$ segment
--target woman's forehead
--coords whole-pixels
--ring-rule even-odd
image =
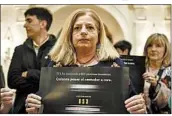
[[[82,15],[84,16],[80,16],[76,19],[75,24],[81,24],[84,23],[93,24],[97,23],[95,21],[91,16],[87,15]]]
[[[163,40],[159,38],[154,38],[156,39],[152,39],[152,42],[151,40],[149,44],[153,44],[158,45],[156,44],[163,45],[165,44]]]

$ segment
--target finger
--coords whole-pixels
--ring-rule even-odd
[[[136,105],[139,104],[137,100],[134,100],[132,101],[125,105],[125,106],[127,109]]]
[[[0,92],[2,93],[4,92],[8,92],[12,89],[6,88],[1,88]]]
[[[14,99],[11,97],[5,97],[1,98],[2,100],[2,102],[8,101]]]
[[[148,79],[146,78],[150,77],[146,74],[142,76],[144,79]]]
[[[7,101],[5,101],[1,102],[5,105],[5,104],[8,105],[12,104],[13,101],[11,100]]]
[[[144,98],[145,94],[143,93],[138,94],[141,95],[142,98]]]
[[[30,103],[28,103],[28,107],[32,107],[39,108],[41,107],[41,105]]]
[[[144,104],[142,103],[138,104],[137,104],[126,109],[128,110],[126,111],[133,112],[144,108]]]
[[[149,77],[151,81],[156,81],[158,80],[154,77]]]
[[[135,114],[142,114],[146,113],[146,109],[142,109],[138,110],[130,112],[130,113]]]
[[[128,103],[140,98],[141,98],[141,95],[135,95],[129,98],[130,99],[125,100],[125,104],[129,104]]]
[[[10,90],[14,93],[16,93],[16,89],[12,89]]]
[[[144,80],[148,82],[150,82],[150,78],[149,77],[145,77]]]
[[[153,82],[157,80],[153,77],[151,76],[149,76],[145,78],[144,79],[149,82]]]
[[[41,105],[41,101],[33,98],[28,98],[27,100],[26,98],[26,103],[29,104],[30,103],[34,104]]]
[[[53,65],[53,67],[58,67],[55,65]]]
[[[61,63],[59,62],[57,63],[56,63],[55,67],[62,67]]]
[[[154,79],[155,75],[150,73],[147,73],[142,76],[146,78],[147,77],[153,77]]]
[[[146,74],[142,76],[144,77],[142,78],[146,79],[150,77],[150,75]]]
[[[28,98],[31,98],[36,99],[40,101],[42,98],[39,96],[35,94],[30,94],[29,93]]]
[[[13,92],[11,91],[5,91],[1,93],[0,94],[1,98],[8,97],[12,97],[13,96]]]
[[[148,77],[146,76],[148,75],[146,71],[142,76],[144,77]]]
[[[147,76],[143,76],[144,79],[147,79],[149,77]]]
[[[147,72],[142,75],[144,78],[149,77],[154,77],[154,74],[150,73],[151,72]]]
[[[157,81],[154,77],[150,77],[146,79],[145,80],[151,83],[156,83]]]
[[[129,100],[124,103],[126,104],[125,107],[128,108],[141,103],[144,103],[144,100],[142,96],[140,95],[136,95],[138,96],[132,96],[134,97],[127,99]]]
[[[30,108],[26,108],[26,112],[31,113],[29,114],[34,114],[38,113],[38,109],[34,108],[36,107],[32,107]]]
[[[113,62],[112,67],[120,67],[117,63]]]
[[[140,100],[136,100],[131,102],[126,105],[126,109],[127,108],[136,108],[138,104],[139,105],[139,109],[141,106],[139,104],[142,104],[142,108],[144,104],[145,106],[145,102],[144,99],[138,99]],[[131,109],[133,110],[135,109]],[[135,107],[135,106],[136,106],[136,107]]]

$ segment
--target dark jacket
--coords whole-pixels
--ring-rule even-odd
[[[1,64],[0,67],[0,88],[6,87],[5,86],[5,82],[3,70]]]
[[[56,37],[54,35],[50,35],[49,38],[49,40],[44,43],[39,49],[37,56],[33,47],[33,42],[32,40],[28,38],[23,44],[16,47],[14,52],[8,73],[8,85],[10,88],[17,89],[16,96],[16,98],[14,106],[12,113],[26,113],[25,108],[25,100],[28,94],[30,93],[34,93],[38,91],[39,87],[40,71],[41,67],[46,67],[48,63],[47,56],[48,53],[56,41]],[[27,77],[25,78],[21,76],[23,71],[24,72],[27,71]]]

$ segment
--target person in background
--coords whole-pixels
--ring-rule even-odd
[[[41,67],[46,67],[48,63],[48,59],[47,55],[49,51],[56,41],[56,37],[53,35],[48,33],[48,31],[51,25],[53,19],[52,18],[52,14],[47,9],[40,7],[34,7],[29,9],[24,13],[25,17],[25,22],[24,27],[26,30],[28,38],[26,40],[23,44],[18,46],[15,48],[11,62],[8,73],[8,85],[9,87],[17,90],[16,93],[16,97],[14,106],[13,113],[26,113],[25,108],[25,101],[28,94],[37,92],[39,87],[40,71]]]
[[[63,29],[58,40],[54,46],[51,50],[49,54],[50,60],[49,66],[53,66],[72,67],[115,67],[123,66],[123,63],[119,57],[119,55],[115,49],[112,44],[106,36],[105,29],[102,21],[98,14],[94,11],[90,9],[79,9],[75,11],[67,18],[67,19],[63,27]],[[125,106],[128,112],[133,113],[146,113],[146,108],[144,100],[142,95],[140,94],[138,95],[134,95],[130,98],[125,101]],[[25,110],[29,113],[38,113],[39,110],[41,106],[41,96],[39,96],[35,94],[29,94],[26,100],[26,106],[28,106]]]
[[[132,48],[132,44],[129,42],[125,40],[120,40],[122,41],[118,41],[117,44],[116,42],[114,46],[117,51],[120,55],[130,55],[131,50]]]
[[[165,78],[166,80],[167,73],[165,73],[167,68],[169,67],[170,63],[171,54],[170,50],[170,46],[169,42],[167,38],[164,34],[157,33],[153,33],[155,34],[150,35],[147,40],[144,49],[144,54],[146,57],[146,71],[143,75],[144,81],[145,79],[144,91],[146,103],[148,110],[151,113],[168,113],[168,99],[170,96],[170,90],[167,86],[163,81]]]

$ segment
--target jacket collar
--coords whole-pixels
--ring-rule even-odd
[[[50,33],[49,38],[43,45],[42,44],[40,48],[44,48],[46,46],[53,46],[55,43],[57,39],[56,38],[54,35],[51,34]],[[33,40],[31,38],[27,38],[25,42],[22,44],[28,47],[29,48],[34,50],[33,44]]]

